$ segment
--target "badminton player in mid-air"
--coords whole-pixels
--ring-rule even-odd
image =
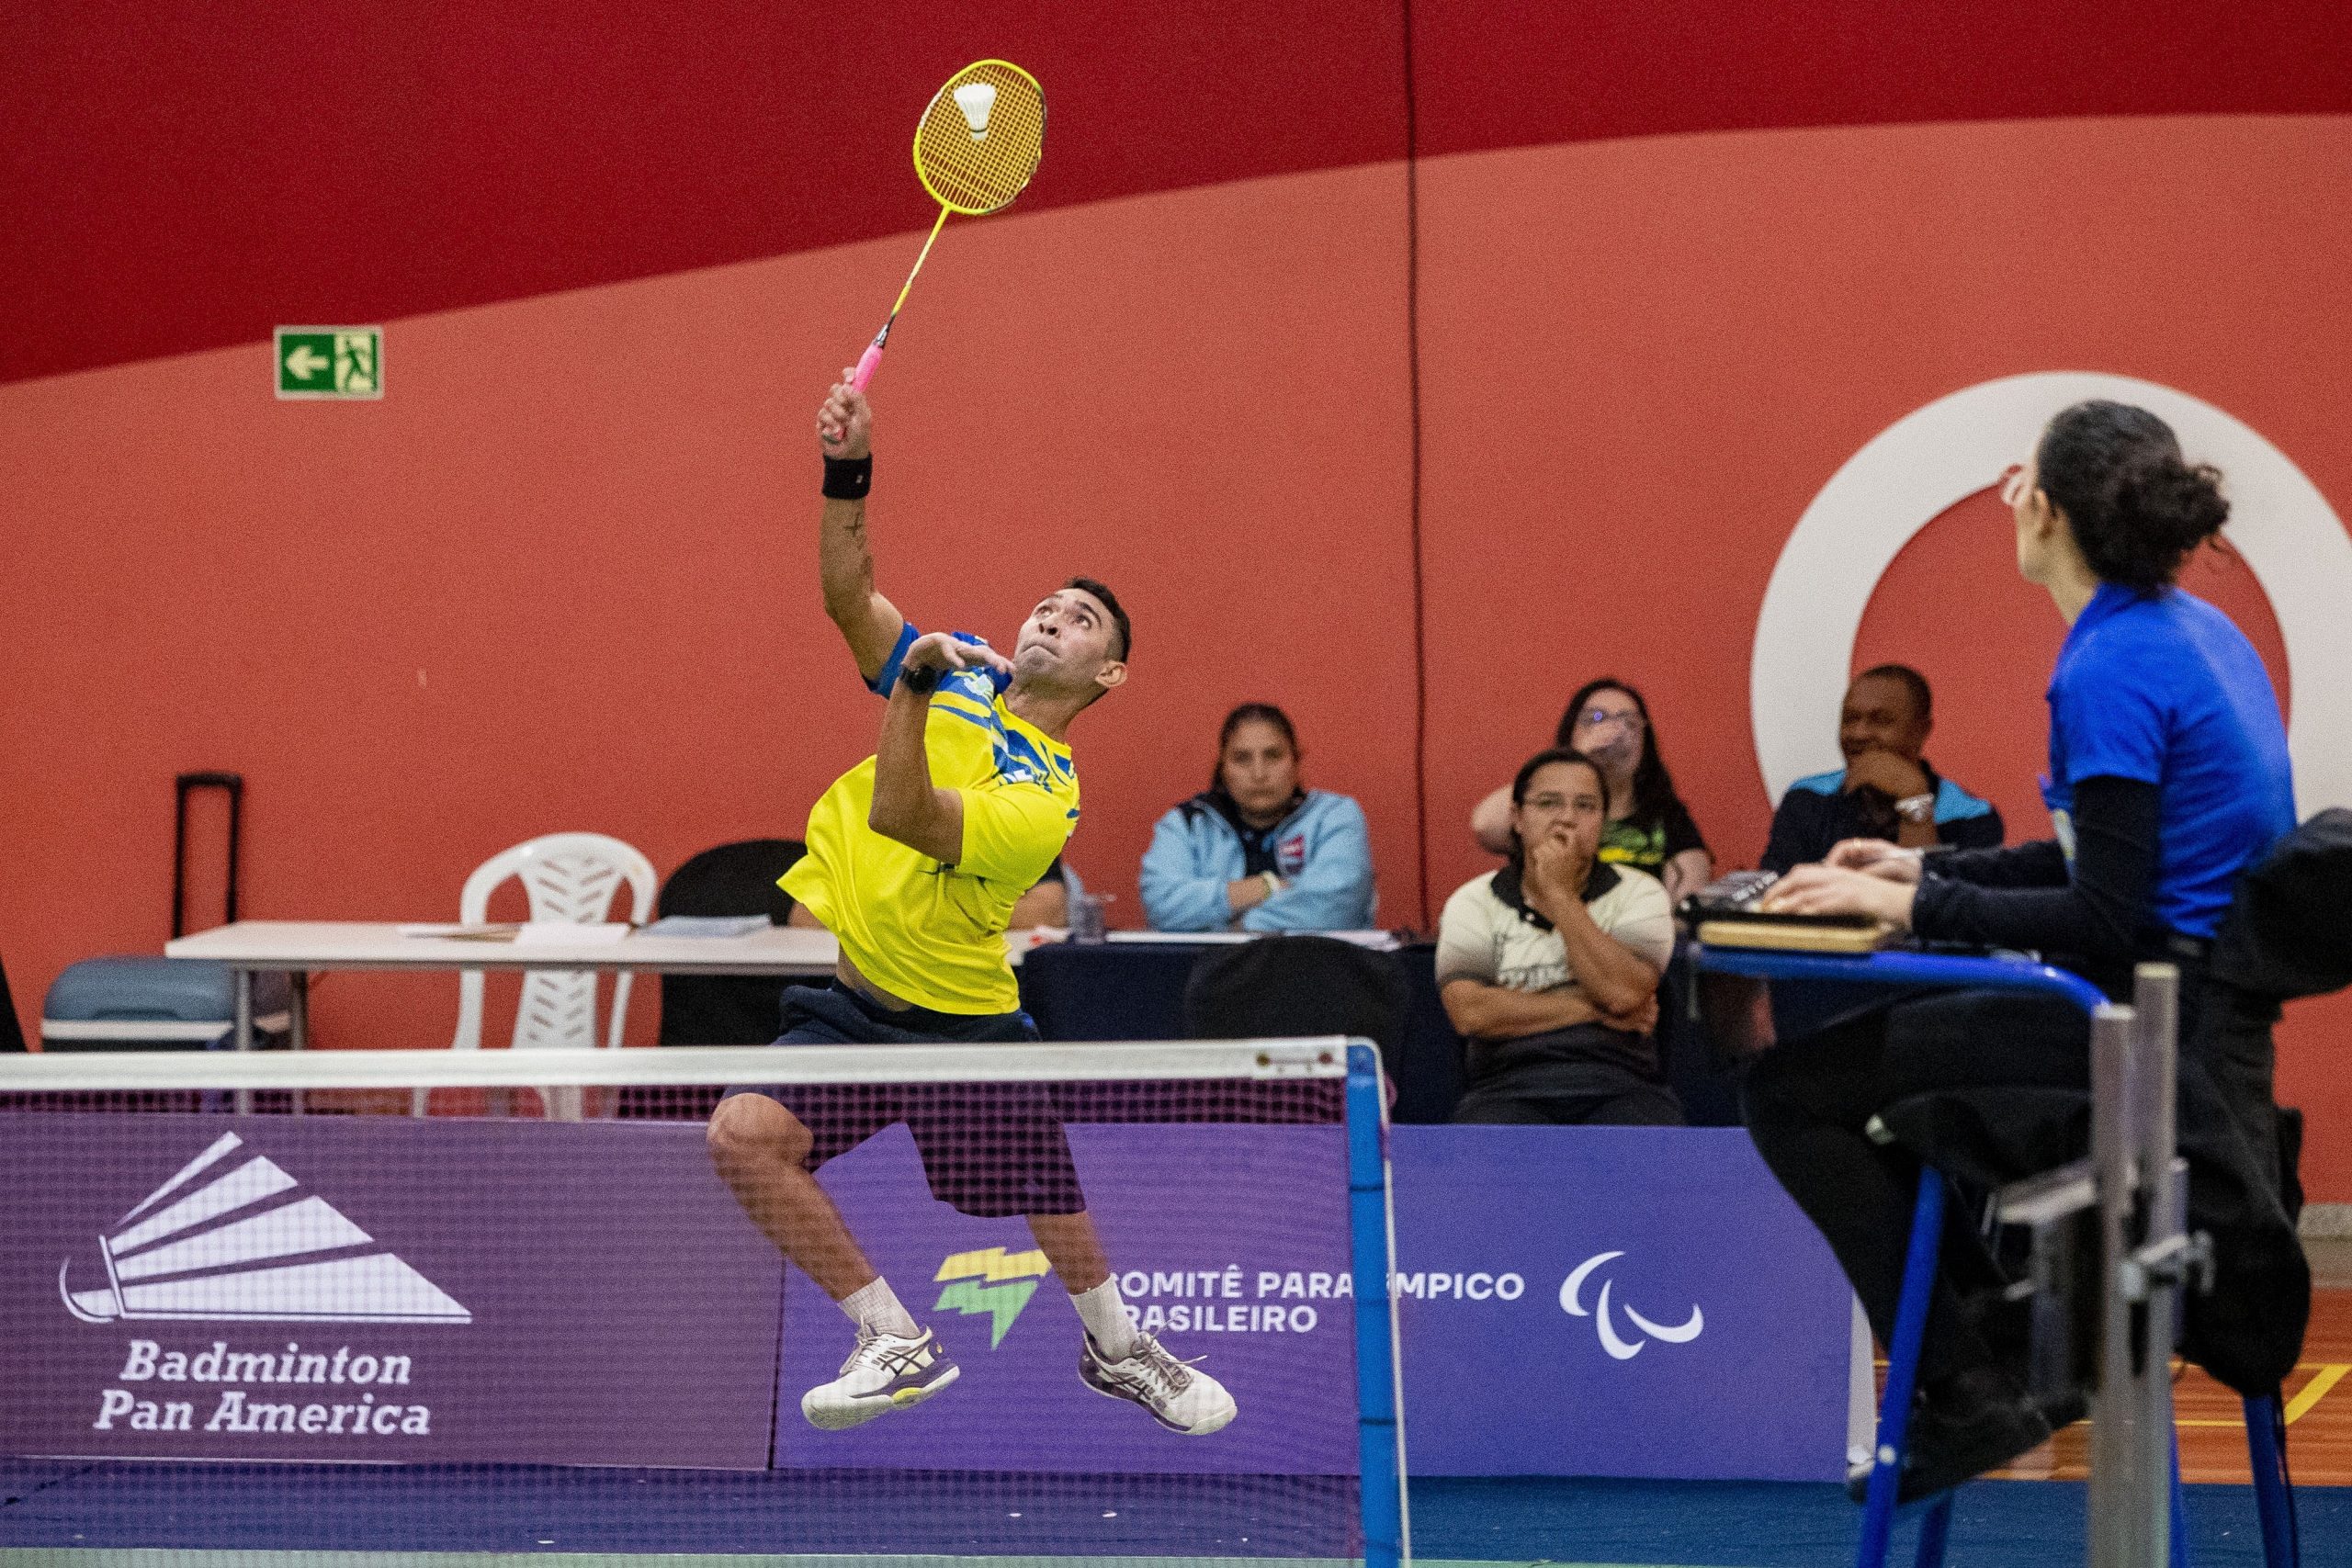
[[[817,414],[826,469],[819,548],[824,603],[871,690],[888,698],[876,753],[835,781],[810,811],[806,853],[783,885],[840,942],[841,959],[830,987],[787,987],[779,1044],[1034,1042],[1002,943],[1012,907],[1058,856],[1079,817],[1079,785],[1065,736],[1077,715],[1126,679],[1129,620],[1108,587],[1080,577],[1043,597],[1022,626],[1011,658],[962,634],[922,633],[876,590],[863,502],[871,479],[870,407],[846,370]],[[1216,1380],[1175,1358],[1131,1321],[1087,1211],[1066,1136],[1042,1084],[911,1089],[884,1086],[731,1089],[712,1116],[708,1136],[718,1170],[752,1219],[856,1324],[856,1343],[837,1378],[805,1393],[802,1412],[819,1428],[843,1429],[930,1397],[956,1379],[958,1367],[869,1262],[811,1171],[898,1121],[910,1124],[934,1197],[975,1217],[1022,1215],[1075,1303],[1084,1328],[1078,1371],[1089,1388],[1144,1406],[1162,1426],[1188,1435],[1216,1432],[1235,1415],[1235,1401]]]

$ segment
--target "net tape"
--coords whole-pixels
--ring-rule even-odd
[[[1014,1045],[888,1045],[498,1051],[382,1050],[291,1053],[172,1052],[41,1053],[0,1062],[0,1090],[129,1092],[162,1089],[199,1090],[575,1086],[690,1086],[717,1083],[872,1084],[1340,1078],[1347,1075],[1347,1039],[1306,1039]]]

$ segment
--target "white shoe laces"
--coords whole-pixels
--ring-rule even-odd
[[[921,1337],[909,1340],[897,1336],[887,1336],[877,1328],[862,1322],[856,1327],[856,1344],[840,1369],[842,1376],[862,1366],[894,1376],[913,1367],[912,1351],[922,1344]],[[895,1346],[884,1344],[886,1338],[895,1341]]]
[[[1193,1379],[1189,1368],[1204,1357],[1189,1361],[1174,1357],[1148,1334],[1139,1332],[1126,1359],[1114,1365],[1148,1383],[1154,1394],[1162,1400],[1170,1399],[1188,1389]]]

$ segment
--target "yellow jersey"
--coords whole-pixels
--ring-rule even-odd
[[[838,939],[843,954],[876,986],[916,1006],[958,1015],[1008,1013],[1020,1009],[1019,993],[1002,940],[1017,900],[1039,881],[1063,849],[1079,818],[1079,786],[1069,750],[1010,711],[1002,701],[1003,679],[984,668],[945,673],[931,699],[924,742],[933,785],[958,791],[963,800],[963,853],[959,863],[945,865],[868,827],[876,761],[870,756],[833,783],[811,809],[806,834],[808,852],[779,883]],[[915,631],[910,624],[872,687],[887,695]]]

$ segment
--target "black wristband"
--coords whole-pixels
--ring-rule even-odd
[[[873,459],[869,457],[852,460],[825,457],[822,495],[828,499],[853,501],[865,499],[871,487]]]
[[[911,670],[902,670],[898,677],[899,682],[918,694],[927,694],[936,690],[943,674],[943,670],[933,666],[923,666]]]

